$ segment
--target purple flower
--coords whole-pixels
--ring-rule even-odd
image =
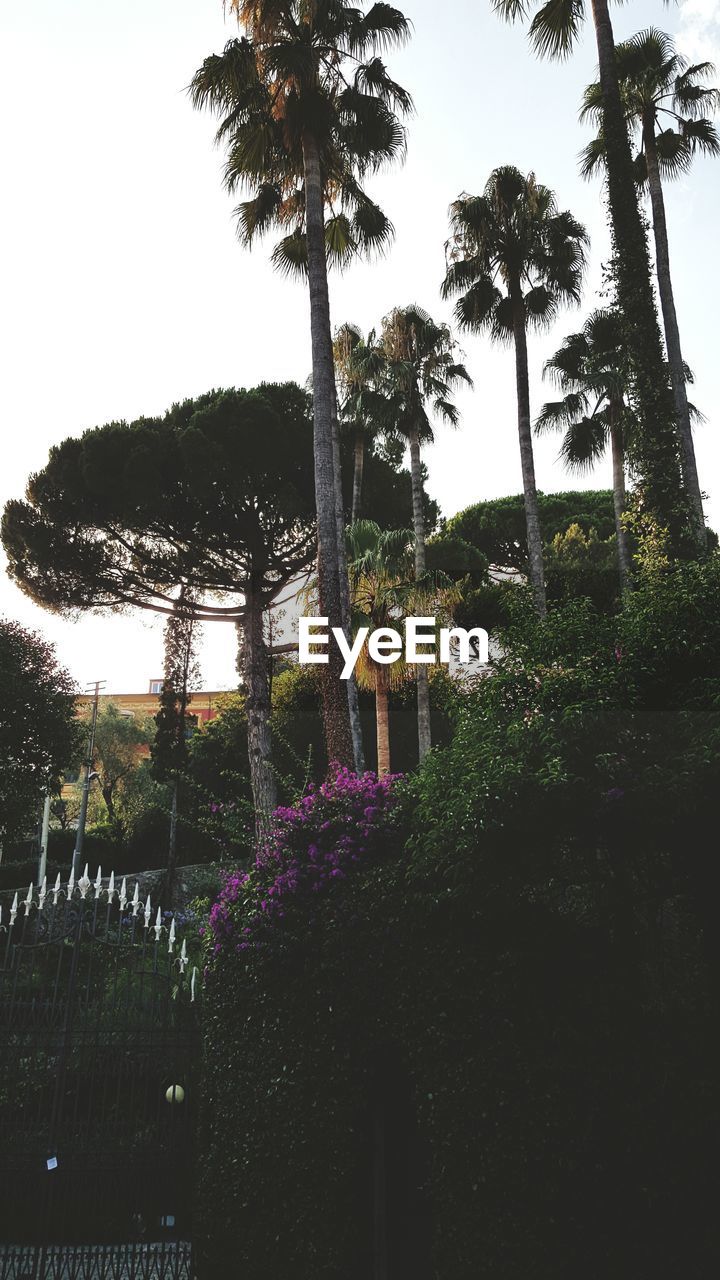
[[[378,777],[369,772],[359,776],[336,764],[320,787],[311,787],[295,807],[281,806],[274,813],[272,831],[263,847],[259,849],[252,870],[229,872],[225,877],[220,894],[210,913],[209,928],[215,955],[230,943],[236,953],[263,949],[287,918],[287,907],[306,910],[310,902],[331,892],[333,884],[340,885],[357,864],[380,858],[386,853],[397,776]]]

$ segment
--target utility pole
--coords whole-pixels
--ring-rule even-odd
[[[94,756],[95,736],[98,712],[100,689],[105,685],[106,681],[96,681],[86,690],[94,692],[93,706],[86,764],[76,838],[72,867],[76,882],[81,872],[81,863],[90,787]]]

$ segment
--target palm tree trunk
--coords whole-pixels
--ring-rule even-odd
[[[639,210],[628,132],[618,83],[613,32],[606,0],[591,0],[598,52],[599,73],[603,99],[603,132],[605,138],[609,204],[617,261],[618,302],[624,319],[637,411],[633,442],[633,463],[638,473],[645,506],[669,532],[673,551],[681,549],[687,538],[689,511],[681,492],[678,440],[673,403],[666,374],[660,333],[653,294],[647,241]]]
[[[352,521],[354,522],[360,518],[361,506],[361,495],[364,464],[365,436],[363,430],[357,430],[355,434],[354,447],[354,463],[352,509]]]
[[[626,508],[624,444],[621,424],[619,420],[619,407],[611,400],[610,407],[610,432],[613,482],[613,494],[619,573],[622,591],[628,590],[632,587],[631,572],[631,559],[627,534],[623,525],[623,518]]]
[[[546,616],[547,608],[546,601],[542,539],[535,476],[531,426],[527,345],[524,308],[519,280],[514,281],[510,290],[513,307],[513,328],[515,353],[519,443],[521,460],[527,535],[529,574],[536,611],[541,618]]]
[[[658,161],[654,121],[647,118],[643,124],[643,135],[652,212],[657,274],[670,374],[680,438],[680,459],[684,483],[688,494],[699,548],[705,551],[707,542],[701,493],[694,448],[687,395],[685,373],[670,270],[669,247],[664,199]]]
[[[417,427],[413,427],[409,435],[415,562],[415,575],[418,580],[424,575],[426,568],[425,531],[423,501],[423,490],[419,434]],[[423,760],[431,748],[432,743],[431,732],[429,683],[427,667],[418,663],[416,676],[417,692],[419,762]]]
[[[317,141],[308,130],[302,136],[306,209],[306,231],[311,330],[313,391],[315,488],[318,532],[318,572],[320,613],[328,618],[330,628],[343,626],[333,429],[336,400],[325,243],[323,183]],[[342,658],[337,646],[329,645],[329,663],[322,670],[321,688],[325,733],[329,760],[351,765],[354,757],[347,690],[341,678]]]
[[[377,667],[375,675],[376,729],[377,751],[377,770],[379,777],[387,774],[390,770],[389,704],[389,700],[387,684],[383,668]]]
[[[351,640],[349,583],[347,569],[347,558],[345,524],[345,512],[342,485],[342,472],[340,446],[340,436],[337,415],[337,405],[335,399],[333,418],[333,451],[339,578],[340,584],[342,624],[346,639]],[[354,671],[344,683],[346,688],[354,764],[357,774],[364,772],[364,756],[357,684]]]
[[[270,817],[277,804],[276,780],[271,761],[271,746],[270,703],[268,673],[268,655],[264,635],[262,602],[252,580],[247,586],[245,594],[245,615],[243,631],[242,660],[243,683],[245,687],[249,762],[251,786],[255,813],[256,837],[260,843],[268,830]]]

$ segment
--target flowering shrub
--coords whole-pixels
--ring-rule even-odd
[[[237,870],[227,875],[221,892],[211,910],[209,920],[211,954],[218,955],[227,946],[241,952],[260,947],[284,919],[289,908],[296,903],[306,904],[348,878],[357,863],[367,864],[382,858],[389,846],[388,838],[396,807],[398,774],[381,777],[369,772],[359,776],[336,764],[325,782],[309,791],[295,807],[282,807],[275,810],[273,831],[249,871]]]

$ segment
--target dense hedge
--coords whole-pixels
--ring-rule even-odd
[[[372,840],[344,875],[314,893],[306,876],[268,919],[267,891],[287,869],[287,840],[226,897],[225,926],[212,936],[206,985],[206,1088],[200,1188],[202,1274],[210,1280],[234,1270],[255,1280],[367,1280],[373,1265],[373,1171],[380,1115],[387,1146],[389,1276],[397,1280],[551,1280],[705,1277],[717,1273],[718,1042],[716,797],[720,780],[720,561],[654,578],[639,590],[615,621],[599,619],[586,604],[558,610],[545,627],[517,624],[511,657],[458,708],[452,744],[432,754],[418,778],[395,787],[396,803],[371,814]],[[321,803],[305,823],[289,814],[293,860],[308,863],[327,815]]]

